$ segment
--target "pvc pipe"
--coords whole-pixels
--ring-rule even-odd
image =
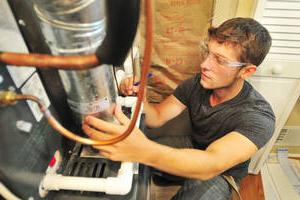
[[[56,174],[57,166],[61,164],[58,162],[54,166],[49,166],[39,188],[39,193],[41,197],[46,197],[49,191],[54,190],[58,191],[61,190],[72,190],[81,191],[100,192],[104,192],[107,194],[120,195],[124,195],[130,192],[132,185],[133,176],[134,172],[134,163],[128,162],[122,162],[118,173],[117,177],[97,178],[76,177],[70,176],[64,176],[60,174]],[[131,107],[132,114],[134,111],[137,97],[118,97],[117,103],[127,107]],[[137,117],[136,125],[140,125],[140,118],[141,114]],[[56,151],[55,158],[59,161],[60,159],[60,155]]]
[[[120,195],[124,195],[130,192],[132,186],[133,174],[133,163],[127,162],[123,162],[118,172],[117,177],[99,178],[92,178],[78,177],[64,176],[57,174],[47,174],[42,181],[41,186],[42,190],[50,191],[51,190],[72,190],[83,191],[100,192],[104,192],[107,194]],[[43,197],[41,193],[39,194]]]
[[[22,200],[19,198],[15,195],[1,182],[0,183],[0,197],[1,195],[4,199],[13,200]]]
[[[135,106],[136,100],[137,102],[137,97],[133,96],[128,96],[124,97],[118,96],[116,102],[118,104],[126,107],[130,107],[134,108]],[[138,124],[138,123],[139,122],[135,123]]]

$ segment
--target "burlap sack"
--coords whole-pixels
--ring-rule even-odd
[[[147,93],[149,101],[154,102],[159,102],[172,93],[179,83],[195,74],[199,72],[201,60],[199,56],[199,42],[207,36],[207,30],[211,24],[211,19],[213,12],[213,0],[153,0],[154,28],[153,40],[152,63],[150,71],[153,75],[148,82],[148,91]],[[139,33],[139,42],[142,55],[143,51],[145,27],[145,19],[142,13],[140,22]]]

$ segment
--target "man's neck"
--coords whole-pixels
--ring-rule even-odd
[[[211,106],[215,106],[222,103],[232,99],[237,96],[242,89],[244,84],[244,80],[238,80],[231,85],[227,87],[218,89],[214,89],[211,95],[209,101],[210,99],[210,104]]]

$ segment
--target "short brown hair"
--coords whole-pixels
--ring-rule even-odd
[[[240,54],[239,56],[240,62],[250,63],[259,66],[262,62],[269,51],[272,41],[271,37],[267,29],[255,20],[251,18],[233,18],[222,23],[219,27],[215,28],[213,27],[209,28],[208,33],[209,39],[215,40],[219,43],[223,43],[240,47]]]

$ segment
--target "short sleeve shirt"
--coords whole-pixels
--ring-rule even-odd
[[[192,140],[195,148],[204,150],[214,141],[233,131],[238,132],[246,137],[256,145],[258,149],[265,145],[272,136],[274,131],[275,123],[275,116],[269,103],[246,81],[245,82],[242,89],[238,95],[232,99],[212,107],[209,102],[209,98],[212,91],[202,87],[200,83],[201,76],[198,74],[179,85],[174,92],[174,96],[185,105],[187,106],[193,131]],[[230,175],[237,178],[241,178],[247,174],[250,159],[224,172],[224,174]]]

